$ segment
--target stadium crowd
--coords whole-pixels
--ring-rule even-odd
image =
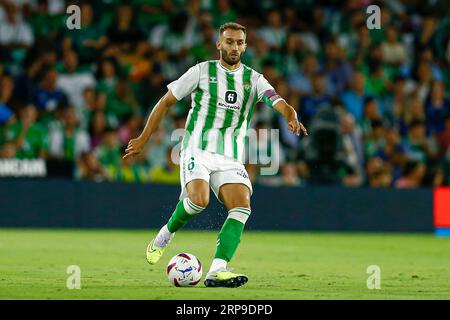
[[[258,129],[275,128],[280,130],[280,170],[276,176],[260,175],[261,164],[247,164],[249,175],[255,184],[297,186],[319,184],[340,184],[353,187],[358,186],[409,188],[450,185],[450,6],[444,1],[395,0],[377,2],[360,0],[335,1],[294,0],[290,1],[172,0],[134,0],[126,1],[0,0],[0,158],[34,159],[39,158],[73,164],[73,178],[86,180],[167,183],[179,184],[179,168],[173,160],[171,133],[178,128],[183,128],[191,99],[182,100],[172,109],[161,127],[153,135],[144,153],[133,161],[121,159],[128,140],[139,134],[150,111],[167,89],[165,85],[177,78],[195,63],[219,57],[215,45],[219,26],[225,22],[236,21],[246,26],[248,47],[242,61],[262,74],[296,110],[309,132],[308,138],[300,139],[287,131],[283,119],[263,103],[257,105],[251,126]],[[81,30],[68,30],[66,7],[75,3],[81,7]],[[381,9],[381,29],[368,30],[366,7],[376,3]],[[260,137],[256,149],[260,152],[271,152],[269,138]]]

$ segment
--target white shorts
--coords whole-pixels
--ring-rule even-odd
[[[180,167],[181,193],[179,199],[181,200],[187,197],[187,192],[186,185],[191,181],[195,179],[201,179],[207,182],[217,198],[221,202],[219,198],[219,190],[222,185],[229,183],[240,183],[245,185],[250,189],[250,196],[253,192],[251,183],[249,179],[248,174],[243,164],[231,158],[222,155],[199,149],[194,151],[190,150],[183,150],[180,155]]]

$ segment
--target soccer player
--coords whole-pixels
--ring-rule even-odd
[[[210,269],[203,284],[208,287],[239,287],[248,281],[247,275],[231,273],[226,267],[237,250],[245,224],[251,213],[250,200],[252,186],[243,163],[244,141],[255,104],[262,100],[285,118],[289,130],[298,135],[307,133],[305,127],[298,121],[296,112],[274,89],[262,75],[240,62],[246,48],[246,27],[230,22],[221,26],[219,39],[215,45],[220,52],[220,60],[201,62],[192,67],[178,79],[169,84],[167,93],[161,98],[152,111],[140,136],[130,141],[125,151],[124,159],[140,153],[152,134],[161,122],[168,108],[191,93],[192,102],[186,123],[181,149],[180,158],[181,194],[177,205],[166,225],[162,227],[156,237],[148,245],[146,254],[149,264],[156,264],[176,232],[208,206],[210,186],[220,202],[224,204],[228,211],[228,216],[219,233],[215,255]]]

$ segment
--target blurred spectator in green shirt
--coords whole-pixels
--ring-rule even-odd
[[[62,111],[62,121],[60,124],[52,125],[49,134],[49,153],[51,157],[64,160],[75,161],[82,153],[90,150],[90,141],[88,133],[79,127],[79,123],[74,107],[67,106]]]
[[[56,38],[58,32],[60,32],[65,26],[65,15],[61,13],[62,14],[50,14],[48,4],[48,0],[38,0],[37,5],[34,11],[33,11],[28,19],[35,36],[38,37],[43,37]]]
[[[104,130],[103,136],[103,140],[101,144],[97,147],[95,151],[98,158],[101,164],[105,167],[110,165],[119,166],[122,153],[121,147],[118,139],[116,129],[109,127]]]
[[[38,113],[34,105],[28,104],[20,109],[19,114],[19,119],[8,126],[5,131],[5,141],[12,141],[17,149],[17,158],[22,159],[47,158],[48,144],[48,139],[46,130],[40,124],[36,122]]]
[[[169,148],[166,152],[166,163],[163,165],[156,166],[152,169],[150,173],[151,181],[155,183],[168,184],[180,184],[180,170],[179,166],[175,164],[172,158],[172,148]]]

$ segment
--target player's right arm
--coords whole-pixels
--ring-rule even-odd
[[[143,150],[151,135],[160,124],[168,109],[178,101],[182,99],[193,91],[198,86],[200,75],[200,68],[198,64],[191,68],[178,79],[172,82],[168,86],[168,92],[161,98],[152,111],[149,116],[143,131],[137,138],[130,140],[126,149],[123,159],[125,159],[131,156],[139,154]]]
[[[170,107],[178,101],[173,94],[169,88],[167,93],[161,98],[153,109],[148,118],[145,127],[140,135],[136,138],[130,140],[126,149],[123,159],[125,159],[131,156],[139,154],[143,150],[145,145],[148,141],[151,135],[160,124],[165,115]]]

